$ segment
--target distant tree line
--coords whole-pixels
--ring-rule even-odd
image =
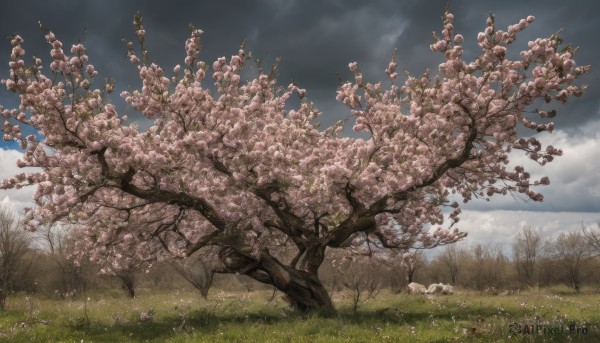
[[[579,293],[585,284],[600,291],[600,229],[588,227],[561,233],[555,239],[544,237],[530,227],[524,227],[513,239],[512,246],[507,249],[501,244],[488,243],[462,247],[458,245],[451,245],[444,248],[439,255],[427,261],[419,254],[421,261],[414,277],[423,283],[442,281],[465,288],[491,292],[500,292],[510,290],[521,290],[548,287],[563,284]]]
[[[399,253],[396,258],[384,261],[362,256],[351,257],[333,250],[329,251],[318,273],[331,294],[340,293],[351,298],[355,310],[362,303],[374,298],[381,290],[387,288],[397,292],[404,292],[408,283],[415,281],[424,284],[444,282],[465,289],[477,290],[494,294],[543,288],[563,284],[580,293],[584,285],[600,293],[600,227],[577,228],[553,238],[544,237],[530,227],[525,227],[514,237],[511,248],[492,243],[472,245],[468,247],[457,244],[447,245],[435,257],[427,259],[420,250],[412,253],[407,263],[406,254]],[[24,230],[19,217],[5,206],[0,205],[0,309],[5,309],[7,296],[16,292],[40,293],[59,299],[67,299],[79,296],[88,291],[123,291],[127,296],[134,297],[138,288],[148,291],[197,289],[200,296],[207,297],[211,288],[251,291],[268,287],[242,275],[219,275],[210,271],[210,256],[194,256],[185,260],[164,262],[151,265],[137,264],[126,270],[113,274],[100,274],[100,267],[83,258],[71,258],[72,242],[69,227],[62,225],[41,226],[35,233]]]

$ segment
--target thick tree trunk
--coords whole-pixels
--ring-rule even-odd
[[[320,312],[325,314],[329,314],[335,311],[333,303],[326,289],[318,278],[317,275],[285,265],[277,259],[269,254],[267,250],[261,252],[260,259],[256,260],[248,256],[234,251],[230,248],[224,248],[219,255],[221,260],[227,268],[231,271],[245,274],[260,282],[272,285],[285,294],[286,300],[295,308],[302,312]]]
[[[261,253],[261,269],[265,271],[270,277],[274,286],[286,294],[286,300],[294,307],[303,312],[315,311],[327,313],[334,312],[334,307],[330,297],[327,291],[317,276],[311,273],[295,269],[291,267],[284,265],[266,252]]]

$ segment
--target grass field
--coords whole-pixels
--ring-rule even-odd
[[[558,289],[507,295],[490,295],[464,291],[451,296],[413,296],[383,292],[374,300],[364,303],[354,313],[349,295],[337,293],[333,296],[339,313],[329,317],[314,315],[303,316],[290,310],[278,295],[272,299],[272,293],[259,291],[248,293],[223,292],[213,290],[207,301],[192,292],[154,293],[140,291],[140,296],[134,299],[126,299],[120,292],[82,295],[73,300],[56,300],[34,295],[16,295],[8,299],[8,309],[0,315],[0,341],[11,342],[437,342],[520,342],[539,341],[562,342],[569,341],[600,342],[600,295],[591,291],[578,295],[565,289]],[[514,323],[521,325],[521,333],[511,334],[509,326]],[[579,328],[579,333],[567,334],[570,324]]]

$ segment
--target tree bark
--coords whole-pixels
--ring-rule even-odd
[[[316,274],[301,270],[285,265],[276,258],[270,255],[266,249],[261,252],[259,260],[235,251],[231,248],[224,248],[219,255],[221,260],[227,269],[231,272],[237,272],[245,274],[260,282],[272,285],[285,294],[286,301],[293,307],[303,313],[312,312],[319,312],[325,314],[330,314],[336,311],[327,291]]]
[[[271,278],[275,287],[286,294],[286,300],[295,308],[302,312],[308,312],[317,311],[327,314],[335,311],[334,306],[326,289],[316,275],[284,265],[274,257],[264,250],[261,254],[261,262],[260,266]]]

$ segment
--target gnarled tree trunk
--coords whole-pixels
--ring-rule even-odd
[[[335,309],[326,289],[315,274],[300,270],[284,265],[265,251],[261,255],[261,262],[260,269],[265,271],[270,277],[274,286],[286,294],[286,298],[291,305],[303,312],[312,311],[331,312]]]
[[[236,272],[245,274],[260,282],[272,285],[285,294],[285,298],[290,305],[302,312],[320,312],[326,314],[332,313],[336,310],[326,289],[316,274],[285,265],[269,253],[266,249],[261,252],[259,259],[255,259],[249,256],[233,250],[231,247],[226,247],[221,250],[219,256],[227,270],[222,272]],[[316,272],[315,265],[319,261],[315,260],[309,264],[313,267],[310,269]]]

